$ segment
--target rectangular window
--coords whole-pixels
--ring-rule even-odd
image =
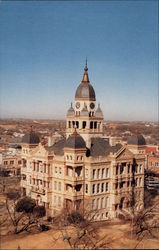
[[[100,184],[98,182],[97,187],[97,193],[99,193],[100,189]]]
[[[96,177],[95,174],[96,176],[96,171],[97,170],[93,169],[93,179],[97,178]]]
[[[108,183],[106,183],[106,193],[108,190]]]
[[[142,178],[140,178],[139,181],[139,186],[142,186]]]
[[[123,188],[123,182],[120,182],[120,189]]]
[[[59,181],[58,186],[59,191],[61,191],[61,181],[60,183]]]
[[[128,166],[128,175],[130,172],[130,163]]]
[[[14,163],[14,161],[10,161],[10,165],[13,165]]]
[[[55,167],[55,175],[57,172],[57,167]]]
[[[86,184],[85,187],[85,193],[88,193],[88,184]]]
[[[39,163],[37,161],[37,172],[39,172]]]
[[[135,172],[138,173],[138,165],[136,165],[136,167]]]
[[[100,176],[100,169],[98,169],[97,172],[97,177],[99,180]]]
[[[48,174],[50,174],[50,164],[48,164]]]
[[[44,164],[44,173],[46,173],[46,164]]]
[[[138,186],[138,178],[136,178],[135,182],[135,186]]]
[[[109,168],[106,168],[106,178],[110,177],[109,176]]]
[[[104,178],[104,170],[106,169],[102,168],[102,178]]]
[[[43,167],[44,166],[40,165],[40,170],[41,174],[43,171]]]
[[[108,197],[106,197],[105,200],[105,206],[107,209],[108,205]]]
[[[104,183],[102,183],[101,186],[101,192],[104,192]]]
[[[120,167],[120,174],[123,174],[124,172],[124,166],[122,164]]]
[[[57,182],[55,180],[54,185],[54,190],[56,190],[57,186]]]
[[[92,192],[94,195],[95,191],[95,184],[93,184],[92,187]]]
[[[97,208],[100,208],[99,197],[97,200]]]
[[[54,203],[56,206],[56,196],[54,196]]]
[[[101,198],[101,208],[104,208],[104,198]]]
[[[58,197],[58,206],[61,206],[61,197]]]
[[[118,166],[116,166],[116,175],[118,175]]]
[[[85,177],[87,180],[88,176],[88,169],[85,169]]]

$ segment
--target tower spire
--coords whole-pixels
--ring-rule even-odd
[[[83,80],[82,78],[82,83],[87,83],[85,82],[89,83],[89,78],[88,74],[87,70],[88,72],[87,62],[87,58],[86,56],[86,61],[84,71]]]
[[[86,62],[85,67],[87,67],[87,55],[86,58]]]

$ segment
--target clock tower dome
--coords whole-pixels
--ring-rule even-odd
[[[86,62],[83,77],[81,82],[77,88],[75,95],[75,106],[73,109],[72,104],[67,113],[66,135],[67,137],[71,134],[73,133],[75,126],[77,131],[80,134],[86,142],[86,146],[89,147],[91,137],[98,137],[102,135],[103,133],[103,117],[102,110],[99,117],[96,108],[96,97],[95,92],[93,87],[90,83],[88,74],[87,59]],[[72,112],[69,111],[72,110]]]

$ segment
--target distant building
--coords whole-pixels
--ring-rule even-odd
[[[78,211],[82,211],[89,208],[91,212],[96,211],[94,220],[104,220],[116,218],[125,211],[131,211],[132,200],[134,197],[136,210],[143,209],[144,185],[145,151],[145,138],[141,135],[132,135],[128,141],[128,145],[121,145],[119,138],[113,141],[103,138],[103,113],[100,106],[96,107],[96,97],[94,89],[89,80],[87,64],[85,65],[83,78],[76,91],[75,98],[75,108],[72,103],[67,113],[66,128],[66,138],[60,139],[51,146],[45,146],[41,144],[38,135],[32,130],[23,137],[22,142],[22,151],[21,186],[23,195],[27,195],[35,199],[37,203],[46,206],[47,214],[53,216],[59,213],[64,208],[70,212],[74,210]]]
[[[146,145],[146,155],[155,154],[159,154],[159,144],[158,146],[154,145]]]
[[[22,165],[21,155],[7,151],[8,152],[5,152],[1,153],[1,163],[0,165],[1,169],[7,171],[10,175],[15,176],[20,176],[20,173]]]
[[[147,169],[158,174],[159,174],[159,146],[149,145],[147,145],[146,148],[146,157],[147,155],[146,159],[147,161],[146,160],[146,165]]]

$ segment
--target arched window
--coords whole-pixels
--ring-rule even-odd
[[[90,125],[90,129],[93,129],[93,122],[91,120]]]
[[[86,125],[86,121],[83,121],[82,126],[83,129],[85,129]]]
[[[94,129],[98,128],[97,127],[97,122],[95,120],[94,125]]]
[[[79,123],[80,122],[76,121],[76,128],[79,128]]]

